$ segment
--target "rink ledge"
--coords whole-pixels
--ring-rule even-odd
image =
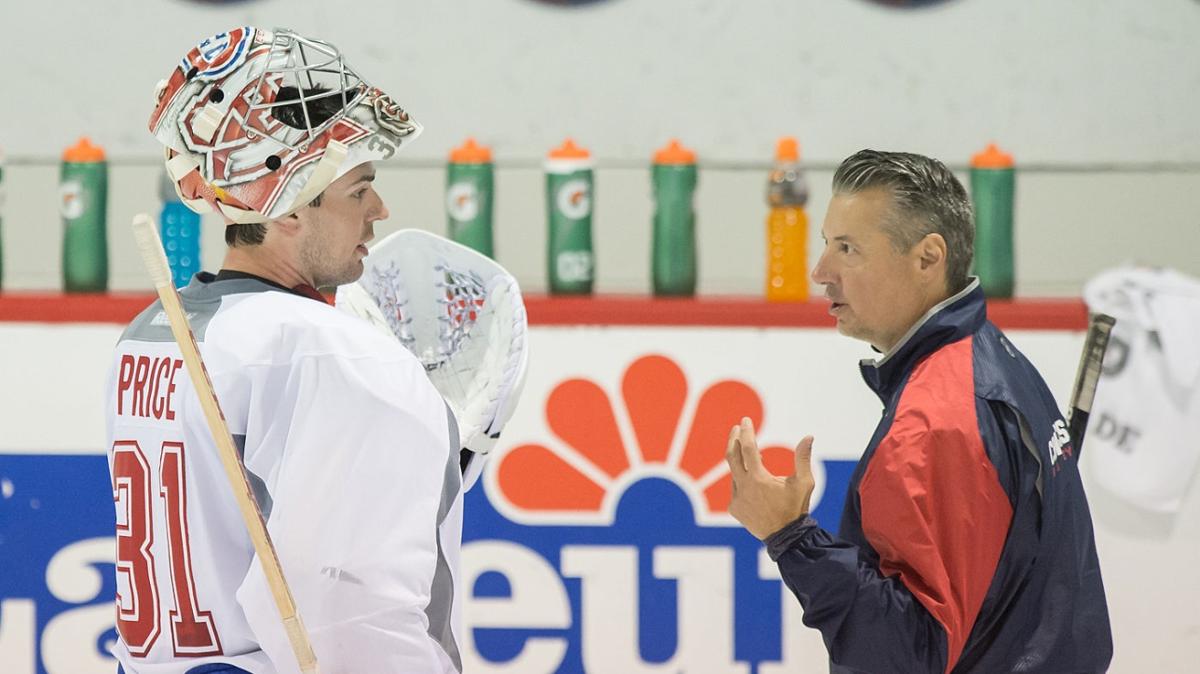
[[[827,310],[829,302],[819,299],[798,303],[769,303],[758,297],[714,296],[695,298],[657,298],[633,295],[601,295],[582,297],[525,295],[530,324],[545,326],[567,325],[721,326],[831,328],[835,324]],[[156,297],[144,292],[115,292],[103,294],[69,294],[40,291],[10,291],[0,293],[0,321],[46,323],[127,323]],[[1081,299],[1032,298],[1008,300],[989,300],[988,317],[1002,329],[1067,330],[1085,330],[1087,325],[1087,309]]]

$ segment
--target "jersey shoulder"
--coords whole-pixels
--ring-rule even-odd
[[[209,324],[205,341],[210,349],[236,349],[245,364],[271,363],[303,357],[337,357],[394,362],[423,370],[418,360],[396,339],[383,334],[363,320],[328,305],[306,298],[279,291],[225,296],[220,309]]]

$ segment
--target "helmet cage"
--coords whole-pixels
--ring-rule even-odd
[[[274,66],[263,69],[251,94],[253,102],[249,106],[250,112],[265,111],[270,116],[273,108],[291,103],[299,106],[304,122],[303,134],[296,138],[289,134],[278,134],[278,125],[262,125],[263,115],[250,115],[247,120],[247,134],[260,133],[290,150],[302,152],[307,151],[309,143],[347,115],[351,108],[362,100],[369,88],[366,82],[346,64],[339,50],[327,42],[305,37],[286,29],[273,30],[270,52],[265,62]],[[314,128],[310,113],[310,102],[333,97],[340,99],[342,108]],[[291,76],[297,94],[295,98],[264,100],[271,87],[265,87],[269,75],[283,82],[286,76]],[[305,94],[306,88],[300,84],[306,84],[308,92],[324,89],[318,93]],[[273,65],[281,61],[283,65]]]
[[[185,203],[197,211],[218,210],[229,223],[261,222],[284,215],[306,204],[336,178],[362,162],[390,158],[401,145],[419,133],[421,127],[384,92],[367,84],[345,61],[336,46],[283,29],[264,31],[244,26],[209,38],[191,50],[157,91],[157,105],[150,119],[150,129],[167,147],[167,167]]]

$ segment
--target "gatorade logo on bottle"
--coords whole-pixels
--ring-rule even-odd
[[[82,196],[82,186],[79,181],[69,180],[61,184],[59,188],[60,206],[60,212],[63,218],[70,220],[74,220],[82,215],[84,208]]]
[[[576,220],[583,218],[590,214],[591,205],[590,186],[586,180],[570,180],[561,185],[556,194],[556,205],[560,212],[569,219]]]
[[[556,273],[558,278],[566,282],[582,282],[592,280],[592,253],[587,251],[566,251],[556,255]]]
[[[447,190],[446,203],[447,212],[453,220],[462,222],[474,220],[479,215],[479,194],[476,185],[470,182],[458,182],[451,185]]]

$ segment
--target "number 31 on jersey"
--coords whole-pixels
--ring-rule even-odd
[[[187,532],[184,445],[179,442],[166,441],[161,444],[158,476],[153,475],[145,453],[137,441],[115,441],[112,452],[113,497],[117,505],[117,628],[132,655],[142,657],[147,656],[161,633],[160,600],[153,552],[154,518],[161,515],[166,533],[174,608],[168,615],[175,657],[222,655],[222,650],[212,614],[198,607]],[[153,489],[156,476],[158,489]]]

